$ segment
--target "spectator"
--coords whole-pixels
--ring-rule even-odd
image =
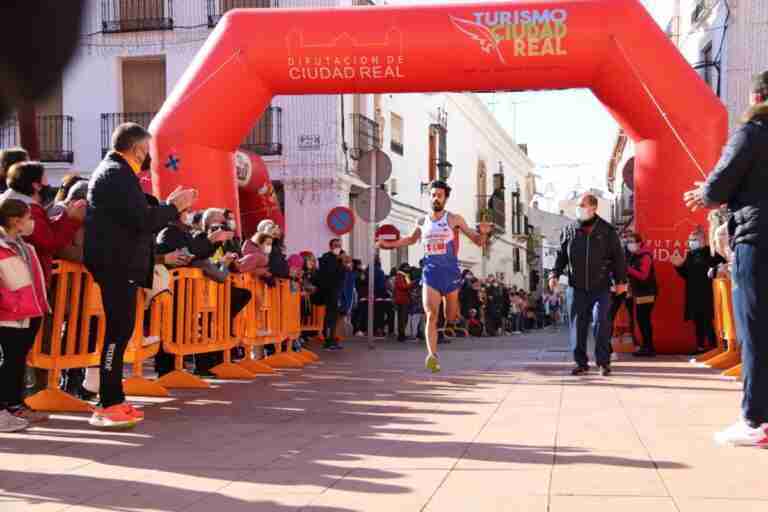
[[[473,308],[468,311],[467,328],[470,335],[474,337],[481,337],[483,334],[484,328],[482,323],[478,317],[478,311]]]
[[[196,258],[192,260],[191,265],[202,269],[204,274],[209,278],[219,283],[225,282],[230,273],[239,271],[238,263],[241,258],[239,247],[235,247],[230,243],[236,233],[229,230],[229,226],[218,222],[225,222],[224,210],[210,209],[203,214],[203,226],[206,230],[205,234],[214,247],[213,256],[206,258]],[[234,327],[236,317],[250,302],[252,295],[249,290],[235,286],[231,286],[230,318],[231,336],[235,337]],[[205,377],[210,377],[215,375],[212,370],[224,361],[222,351],[195,355],[195,374]],[[245,355],[241,347],[234,347],[231,352],[233,358],[241,358]],[[231,251],[236,248],[236,252]]]
[[[629,234],[628,239],[628,251],[630,255],[627,268],[634,301],[637,309],[637,321],[643,339],[641,348],[632,355],[639,357],[652,357],[656,355],[653,339],[652,313],[658,292],[655,269],[652,252],[644,246],[641,236],[637,234]]]
[[[488,280],[485,329],[489,336],[497,336],[501,327],[503,304],[502,291],[495,277],[491,276]]]
[[[394,302],[397,308],[398,334],[398,341],[402,342],[406,342],[406,328],[408,320],[411,294],[410,294],[412,285],[409,274],[410,268],[408,263],[403,263],[396,275],[394,289]]]
[[[462,316],[468,318],[470,309],[474,309],[478,310],[480,308],[479,293],[481,284],[478,279],[474,277],[469,277],[460,291],[460,301]]]
[[[336,238],[329,241],[329,250],[320,258],[318,276],[319,292],[326,308],[323,334],[325,339],[324,350],[339,350],[341,347],[335,335],[339,311],[339,301],[345,279],[345,271],[340,257],[342,250],[341,240]]]
[[[718,343],[713,324],[714,318],[714,300],[711,276],[711,272],[716,270],[719,264],[726,262],[720,255],[713,256],[709,247],[705,244],[703,233],[695,230],[689,237],[688,244],[688,251],[684,260],[679,254],[674,254],[670,260],[679,275],[685,282],[685,295],[686,299],[684,314],[685,321],[694,321],[697,343],[697,354],[706,351]]]
[[[510,312],[511,328],[512,334],[522,334],[522,330],[521,323],[522,325],[523,302],[519,294],[513,291],[510,294]]]
[[[751,93],[751,107],[744,117],[744,124],[734,133],[724,151],[721,159],[704,184],[696,183],[696,188],[684,194],[685,203],[693,209],[704,207],[714,209],[726,202],[732,214],[728,230],[732,240],[734,259],[732,276],[734,314],[738,338],[741,343],[744,395],[742,405],[742,419],[715,436],[716,441],[721,444],[763,446],[768,442],[768,348],[766,344],[766,323],[768,319],[768,259],[765,254],[768,237],[764,210],[768,201],[768,152],[768,70],[754,77]]]
[[[52,264],[55,253],[71,244],[84,219],[86,208],[86,201],[77,201],[70,204],[58,218],[50,220],[42,204],[42,199],[49,187],[44,166],[38,162],[25,161],[14,164],[8,171],[7,182],[9,189],[1,195],[0,199],[11,198],[21,200],[30,206],[32,218],[35,222],[34,233],[25,239],[34,246],[36,250],[45,274],[47,284],[51,282]]]
[[[13,432],[23,430],[32,422],[44,420],[46,416],[28,409],[22,400],[25,383],[26,359],[37,335],[41,322],[41,317],[49,311],[44,275],[34,247],[24,242],[23,236],[30,236],[35,226],[30,206],[27,202],[11,198],[0,200],[0,432]]]
[[[243,256],[238,262],[238,267],[241,273],[250,273],[268,282],[272,282],[272,275],[269,271],[269,260],[273,247],[273,239],[271,235],[267,233],[257,233],[243,243],[242,252]]]
[[[272,246],[272,250],[269,256],[269,270],[274,278],[285,279],[289,279],[290,275],[290,271],[285,252],[285,245],[284,247],[282,232],[279,226],[271,220],[267,219],[260,222],[256,231],[269,234],[273,237]]]
[[[344,280],[340,297],[339,320],[343,322],[345,326],[351,326],[352,311],[356,304],[357,300],[356,284],[357,276],[354,267],[353,259],[347,254],[342,255],[342,263],[344,267]],[[339,332],[338,326],[341,322],[337,321],[337,332]]]
[[[154,235],[190,207],[196,197],[196,191],[177,189],[168,197],[167,204],[150,206],[137,176],[142,170],[150,165],[149,147],[150,133],[135,123],[126,123],[117,127],[112,136],[112,148],[94,172],[89,183],[84,255],[84,263],[100,287],[106,318],[106,332],[100,368],[100,403],[90,420],[91,425],[102,427],[121,427],[130,426],[143,419],[143,413],[126,403],[122,384],[124,352],[135,328],[136,296],[139,287],[152,288],[154,260]]]
[[[421,269],[416,268],[411,268],[411,279],[412,283],[410,293],[409,320],[408,330],[413,338],[424,339],[425,316],[423,307],[422,296]]]
[[[594,316],[595,356],[602,376],[610,375],[611,337],[609,315],[611,299],[611,278],[615,278],[617,293],[623,293],[626,289],[626,266],[624,253],[616,229],[597,215],[598,200],[593,194],[583,194],[578,205],[578,221],[563,228],[554,271],[550,277],[549,286],[552,291],[557,289],[560,276],[569,268],[568,307],[571,313],[570,339],[576,365],[572,372],[573,376],[588,373],[587,340],[588,332]]]
[[[13,147],[15,148],[10,148],[0,151],[0,193],[4,193],[8,189],[7,180],[7,174],[11,166],[19,162],[28,161],[29,157],[27,151],[19,147]]]
[[[67,207],[81,201],[87,203],[88,180],[80,178],[78,180],[74,180],[70,187],[60,189],[56,202],[47,211],[49,218],[56,219],[66,212]],[[76,231],[70,244],[57,251],[54,255],[57,258],[74,262],[82,263],[83,259],[85,227],[82,223],[77,231]],[[60,199],[62,193],[67,194]]]

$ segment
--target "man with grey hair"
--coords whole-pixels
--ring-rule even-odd
[[[577,221],[565,227],[562,232],[554,270],[549,279],[549,288],[557,290],[560,276],[567,272],[569,279],[569,286],[566,297],[570,323],[570,340],[576,365],[570,374],[581,375],[588,373],[587,339],[590,326],[594,320],[595,358],[603,377],[611,374],[611,323],[610,319],[611,299],[611,284],[615,282],[615,293],[620,294],[626,292],[627,273],[625,256],[618,233],[614,227],[597,215],[598,198],[591,194],[585,194],[581,197],[577,210]]]

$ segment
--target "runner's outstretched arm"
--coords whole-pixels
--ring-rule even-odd
[[[479,231],[469,228],[465,220],[461,215],[453,214],[453,226],[458,227],[460,231],[466,235],[472,242],[479,246],[483,246],[487,240],[487,234],[479,232]]]
[[[396,249],[416,244],[420,240],[421,236],[421,228],[417,226],[408,237],[402,238],[396,241],[388,241],[380,240],[376,241],[376,247],[382,249],[387,250]]]

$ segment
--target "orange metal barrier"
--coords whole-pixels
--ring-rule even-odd
[[[741,361],[740,349],[736,333],[735,323],[733,315],[732,292],[730,279],[724,278],[719,278],[715,280],[716,300],[716,310],[720,309],[719,315],[722,320],[722,329],[723,337],[727,342],[727,349],[720,354],[705,361],[704,364],[712,368],[724,370],[729,370],[739,365]]]
[[[162,325],[162,319],[169,314],[173,307],[172,297],[167,292],[155,297],[149,310],[145,306],[145,294],[140,291],[137,295],[137,312],[133,336],[129,343],[125,353],[125,364],[132,364],[132,376],[124,380],[124,390],[127,395],[164,397],[169,396],[168,389],[156,382],[143,377],[143,366],[144,362],[158,353],[163,338]],[[154,343],[149,344],[145,343],[144,327],[145,319],[148,313],[150,322],[148,337],[157,339]]]
[[[95,366],[99,364],[106,326],[99,288],[83,265],[65,261],[55,261],[53,269],[53,280],[51,297],[52,315],[45,318],[28,358],[28,366],[48,370],[47,388],[26,399],[27,405],[36,410],[58,412],[88,412],[92,409],[89,404],[64,392],[59,389],[60,370]],[[92,329],[96,330],[92,336]]]
[[[276,373],[272,367],[255,358],[253,352],[255,347],[274,342],[276,338],[272,325],[272,319],[273,297],[265,283],[249,274],[242,274],[232,278],[238,286],[249,290],[253,298],[240,316],[235,321],[235,332],[241,343],[246,349],[246,357],[239,365],[254,374],[272,374]]]
[[[719,277],[713,280],[714,316],[714,327],[717,339],[717,346],[711,350],[704,353],[696,357],[694,361],[698,363],[705,363],[721,355],[726,351],[726,347],[724,331],[724,317],[723,312],[726,308],[726,300],[729,305],[731,300],[730,291],[730,282],[728,278]]]
[[[301,330],[304,332],[313,332],[322,333],[325,317],[325,306],[319,305],[312,305],[312,310],[311,315],[307,318],[302,318]]]
[[[205,381],[185,371],[183,362],[184,356],[222,351],[224,355],[224,363],[212,369],[213,373],[222,378],[253,378],[253,374],[245,369],[231,363],[229,350],[238,344],[237,340],[230,335],[231,279],[220,284],[205,277],[200,269],[182,268],[171,271],[171,286],[174,296],[173,307],[169,315],[164,315],[162,330],[163,347],[164,351],[175,356],[175,370],[158,379],[157,383],[168,388],[206,388],[210,386]]]

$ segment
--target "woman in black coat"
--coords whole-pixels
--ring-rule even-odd
[[[709,246],[705,245],[703,234],[695,231],[688,239],[688,252],[684,260],[679,256],[673,256],[671,261],[680,277],[685,280],[686,296],[684,319],[695,323],[697,343],[697,351],[701,353],[717,345],[717,338],[713,327],[714,313],[714,300],[712,282],[712,276],[716,275],[717,266],[726,261],[718,255],[712,256]]]

